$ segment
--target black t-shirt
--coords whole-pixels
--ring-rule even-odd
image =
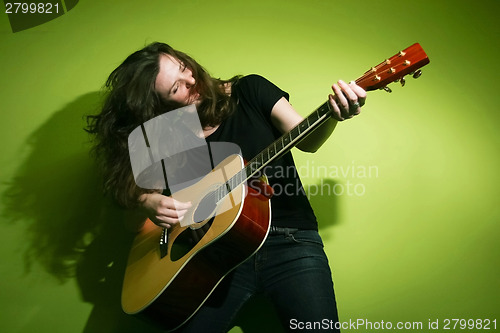
[[[271,111],[276,102],[283,97],[288,98],[288,94],[266,79],[258,75],[249,75],[239,79],[232,87],[231,97],[237,102],[236,110],[220,125],[216,131],[205,139],[209,142],[231,142],[236,144],[240,147],[244,160],[249,161],[278,138],[282,135],[271,123]],[[288,152],[264,168],[270,184],[274,191],[274,195],[271,200],[272,225],[280,227],[291,227],[303,229],[317,229],[316,218],[305,193],[296,169],[292,155]]]

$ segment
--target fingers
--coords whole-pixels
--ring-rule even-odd
[[[363,106],[365,103],[367,94],[365,90],[359,86],[353,81],[352,80],[349,84],[349,86],[354,93],[358,96],[358,101],[360,104],[360,106]]]
[[[181,221],[176,219],[166,218],[162,217],[161,219],[154,219],[153,222],[160,227],[168,229],[180,222]]]
[[[331,105],[335,108],[334,109],[339,117],[338,121],[339,120],[344,120],[348,118],[349,118],[349,102],[343,93],[341,88],[340,85],[340,80],[339,83],[332,86],[332,91],[333,89],[334,95],[331,99],[333,99],[335,103],[335,105]]]
[[[189,209],[192,205],[191,202],[181,202],[177,200],[173,199],[172,200],[173,204],[175,209],[180,210],[185,210]]]
[[[339,79],[338,83],[333,85],[332,88],[334,94],[329,96],[329,100],[333,110],[333,117],[338,120],[341,121],[352,118],[354,116],[358,115],[361,111],[361,107],[365,104],[366,98],[366,94],[365,90],[358,86],[355,82],[351,82],[348,84]]]
[[[170,197],[163,197],[158,206],[156,210],[153,222],[158,225],[165,228],[169,228],[183,220],[184,217],[188,210],[192,205],[190,202],[181,202]]]

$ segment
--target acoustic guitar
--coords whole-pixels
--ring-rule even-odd
[[[139,314],[153,321],[166,330],[175,330],[191,318],[203,304],[226,275],[256,252],[266,239],[270,226],[271,213],[269,200],[273,192],[263,180],[255,181],[258,174],[271,162],[286,153],[331,116],[332,110],[328,100],[308,116],[289,132],[284,134],[246,164],[240,155],[229,156],[197,183],[175,193],[175,198],[180,201],[191,202],[192,206],[185,215],[182,225],[178,224],[167,230],[147,220],[135,238],[129,256],[122,289],[122,309],[129,314]],[[382,89],[390,92],[388,84],[398,80],[404,86],[406,74],[418,78],[421,73],[420,68],[429,63],[429,59],[420,45],[416,43],[365,72],[355,83],[368,91]]]

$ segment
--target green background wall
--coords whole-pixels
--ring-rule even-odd
[[[500,319],[500,245],[499,179],[498,90],[499,0],[459,1],[418,0],[344,1],[226,1],[100,1],[82,1],[67,14],[40,26],[12,34],[6,13],[0,14],[0,140],[1,144],[0,301],[0,331],[5,332],[85,332],[111,332],[121,325],[136,327],[114,312],[117,273],[110,264],[128,241],[120,232],[119,211],[99,196],[99,181],[89,156],[82,115],[95,112],[100,100],[99,90],[109,73],[130,53],[157,39],[187,52],[216,76],[225,78],[235,74],[260,73],[290,93],[293,106],[304,116],[325,100],[331,86],[337,79],[351,80],[411,43],[420,42],[431,59],[420,80],[409,80],[403,89],[394,84],[393,93],[371,92],[362,116],[339,125],[333,137],[316,154],[294,153],[320,222],[320,229],[332,266],[341,321],[364,319],[373,322],[423,322],[425,332],[429,321],[440,320],[441,331],[445,318]],[[93,243],[78,271],[79,285],[73,275],[74,261],[80,258],[74,244],[86,245],[104,220],[112,237]],[[253,316],[261,331],[271,331],[273,316],[260,313]],[[252,309],[241,320],[241,327],[250,326]]]

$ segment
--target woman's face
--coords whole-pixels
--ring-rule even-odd
[[[159,64],[160,69],[155,82],[155,90],[163,99],[184,105],[196,104],[197,106],[201,102],[199,93],[195,90],[195,78],[193,77],[191,69],[187,68],[184,64],[177,59],[169,55],[163,54],[160,55]]]

